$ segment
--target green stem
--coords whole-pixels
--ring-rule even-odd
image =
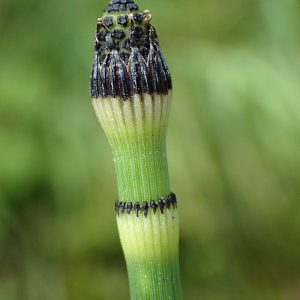
[[[148,94],[136,95],[125,101],[120,98],[103,98],[93,99],[93,103],[96,113],[112,147],[116,169],[120,201],[124,204],[130,202],[134,204],[138,202],[141,208],[144,201],[163,199],[170,194],[169,180],[166,151],[166,132],[171,100],[171,91],[166,95]],[[178,249],[179,232],[177,207],[175,202],[168,207],[150,209],[145,212],[134,208],[130,211],[118,210],[117,221],[120,238],[128,270],[131,298],[133,300],[173,299],[178,300],[182,299],[179,268]]]
[[[171,207],[170,210],[165,210],[163,215],[159,210],[154,214],[150,212],[146,218],[142,216],[137,217],[133,214],[125,214],[117,217],[118,227],[121,241],[125,256],[128,271],[131,297],[132,300],[141,299],[146,300],[161,299],[159,300],[170,299],[178,300],[182,299],[181,292],[179,267],[178,252],[178,220],[177,209]]]
[[[138,95],[133,96],[132,99],[125,101],[119,98],[92,99],[97,114],[109,140],[112,147],[116,169],[120,201],[139,201],[141,205],[144,200],[157,199],[170,194],[169,180],[166,149],[166,133],[168,117],[171,101],[171,92],[167,95],[152,95],[144,94],[142,98]]]

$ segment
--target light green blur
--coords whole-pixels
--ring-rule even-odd
[[[300,13],[298,0],[232,0],[148,1],[137,1],[141,10],[149,9],[153,17],[151,23],[156,28],[161,47],[173,78],[173,100],[167,136],[170,188],[178,196],[180,227],[180,264],[184,298],[190,300],[286,300],[299,299],[300,258],[300,187],[299,183],[300,173],[300,43],[299,39]],[[96,23],[109,1],[15,1],[2,0],[0,6],[0,264],[0,300],[30,300],[34,299],[57,300],[129,300],[129,290],[125,264],[118,235],[113,206],[118,194],[112,153],[92,108],[89,95],[89,79],[92,62]]]

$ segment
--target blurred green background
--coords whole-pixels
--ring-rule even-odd
[[[183,289],[186,300],[293,300],[300,299],[300,10],[299,0],[201,0],[179,1],[163,0],[151,1],[141,0],[137,2],[141,10],[149,9],[153,16],[152,23],[158,31],[160,43],[173,77],[174,95],[167,140],[171,186],[179,199],[181,238],[180,248]],[[89,81],[96,23],[108,1],[76,1],[64,0],[41,1],[1,0],[0,5],[0,276],[0,300],[116,300],[129,299],[126,269],[118,237],[113,206],[118,195],[114,168],[110,147],[93,111],[89,95]]]

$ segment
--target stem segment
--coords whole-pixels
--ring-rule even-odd
[[[130,285],[131,299],[148,299],[182,299],[181,294],[179,266],[178,253],[178,219],[177,208],[172,208],[165,210],[163,215],[159,210],[154,215],[151,211],[146,218],[142,216],[136,217],[137,215],[124,213],[124,215],[117,217],[118,227],[121,241],[126,261]]]
[[[141,95],[134,95],[131,100],[124,101],[118,98],[93,99],[93,104],[98,117],[112,147],[116,169],[120,200],[125,202],[132,201],[139,201],[141,205],[144,200],[157,199],[160,197],[170,194],[169,180],[166,151],[166,132],[171,100],[171,92],[167,95],[152,95],[145,94]]]
[[[93,99],[93,103],[96,113],[112,147],[117,174],[120,201],[124,206],[117,209],[117,221],[120,238],[127,266],[132,300],[139,299],[147,300],[162,299],[182,299],[180,280],[178,252],[178,243],[179,235],[177,203],[169,201],[163,202],[170,193],[166,151],[165,143],[168,118],[171,102],[171,91],[166,95],[138,95],[126,101],[118,98]],[[142,205],[151,199],[161,199],[161,205],[155,204],[154,209],[142,209]],[[132,209],[128,209],[128,203],[132,203]],[[138,202],[139,208],[135,209],[136,202]]]

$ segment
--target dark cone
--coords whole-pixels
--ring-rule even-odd
[[[167,94],[172,87],[171,76],[167,65],[159,45],[158,37],[154,28],[149,22],[151,17],[148,11],[142,12],[138,12],[138,6],[131,0],[113,0],[105,10],[103,17],[98,19],[97,28],[95,35],[95,50],[91,75],[90,80],[90,87],[91,97],[95,98],[111,96],[112,98],[121,97],[125,100],[136,94],[148,93]]]

